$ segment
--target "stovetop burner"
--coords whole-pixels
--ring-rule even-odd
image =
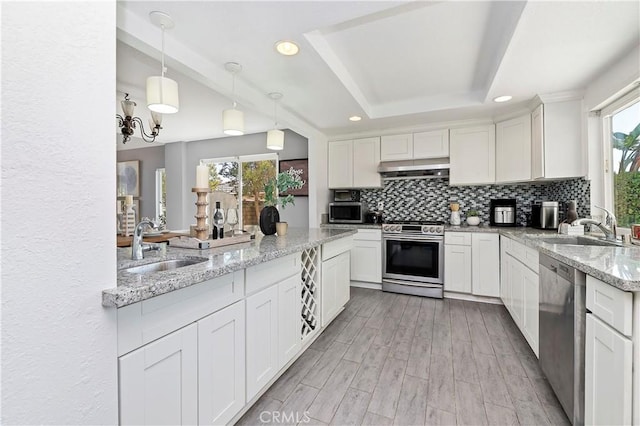
[[[412,225],[432,225],[436,226],[437,225],[442,226],[446,222],[442,221],[428,220],[424,221],[412,220],[390,220],[383,222],[386,224]]]

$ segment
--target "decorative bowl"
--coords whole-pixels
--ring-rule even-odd
[[[466,218],[467,224],[471,226],[475,226],[479,225],[480,221],[480,218],[477,216],[471,216]]]

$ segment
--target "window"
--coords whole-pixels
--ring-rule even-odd
[[[238,212],[238,225],[241,230],[258,224],[260,212],[264,205],[264,187],[267,181],[275,177],[278,171],[278,154],[261,154],[257,155],[200,160],[202,164],[208,164],[210,169],[209,185],[212,192],[210,196],[210,209],[215,210],[215,201],[220,201],[226,217],[228,208],[236,208]]]
[[[166,174],[164,168],[160,168],[155,171],[156,195],[156,208],[155,217],[160,223],[162,228],[166,228]]]
[[[636,91],[614,103],[604,111],[604,126],[605,139],[610,147],[606,161],[605,171],[607,175],[606,184],[608,188],[607,205],[612,208],[617,218],[618,225],[622,227],[630,227],[631,224],[640,223],[640,96]]]

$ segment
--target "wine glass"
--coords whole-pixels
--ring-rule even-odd
[[[227,216],[226,220],[227,222],[231,227],[231,236],[235,235],[235,225],[238,224],[238,218],[237,209],[235,208],[229,208],[227,211]]]

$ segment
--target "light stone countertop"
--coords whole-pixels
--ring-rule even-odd
[[[570,266],[624,291],[640,291],[640,246],[626,245],[618,247],[614,246],[602,246],[559,244],[552,244],[541,241],[542,237],[572,238],[572,236],[558,234],[553,230],[543,230],[526,227],[463,226],[457,227],[447,226],[444,232],[492,232],[504,235]]]
[[[382,227],[381,224],[362,223],[363,224],[337,224],[329,223],[327,224],[321,224],[320,227],[322,229],[377,229],[381,230]]]
[[[256,236],[256,239],[249,242],[212,249],[201,250],[165,247],[159,252],[146,252],[143,260],[131,261],[131,248],[119,248],[117,252],[117,287],[103,290],[102,305],[106,307],[121,307],[202,282],[239,270],[275,259],[357,233],[357,229],[317,229],[289,228],[286,236]],[[172,259],[188,259],[195,258],[203,262],[169,271],[165,271],[147,274],[137,274],[125,272],[121,269]]]

